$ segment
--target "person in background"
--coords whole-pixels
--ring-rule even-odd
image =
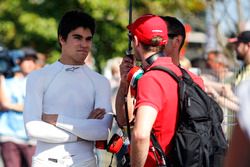
[[[250,114],[249,106],[250,100],[250,93],[249,95],[250,89],[250,79],[241,82],[237,89],[237,95],[239,99],[240,105],[240,109],[238,113],[238,123],[234,129],[231,141],[229,145],[229,147],[225,160],[224,167],[233,167],[238,166],[243,167],[247,167],[249,166],[250,158],[249,160],[250,152],[250,120],[249,122]]]
[[[205,72],[200,76],[203,78],[206,90],[206,92],[214,98],[220,106],[231,110],[236,112],[239,110],[238,101],[237,97],[233,91],[231,84],[233,75],[233,72],[230,71],[228,67],[228,61],[224,54],[218,51],[209,51],[207,55],[207,67],[206,72]]]
[[[27,75],[37,68],[35,62],[37,59],[36,55],[24,51],[24,56],[18,59],[19,71],[15,71],[14,77],[6,79],[4,76],[0,76],[0,104],[1,108],[0,115],[0,136],[1,154],[4,166],[7,167],[23,167],[21,166],[31,167],[32,157],[34,153],[35,149],[35,141],[27,137],[24,126],[23,115],[25,93],[26,89],[26,85]]]
[[[184,56],[180,58],[180,66],[183,68],[187,69],[191,69],[192,68],[191,61],[186,57]]]
[[[227,80],[227,79],[231,78],[233,74],[232,71],[229,70],[229,61],[225,55],[221,52],[217,50],[212,50],[207,53],[207,57],[206,62],[207,60],[207,66],[209,70],[207,73],[211,75],[209,77],[212,79],[210,80],[217,81],[222,81],[226,82]]]
[[[27,82],[27,90],[25,102],[24,116],[25,126],[29,136],[37,139],[37,146],[35,154],[33,157],[32,167],[64,167],[69,166],[74,167],[78,166],[91,167],[96,167],[97,163],[94,152],[95,141],[103,140],[107,140],[111,128],[113,116],[111,102],[111,91],[109,81],[103,76],[92,70],[85,64],[85,60],[91,50],[93,37],[95,32],[95,20],[88,14],[78,10],[73,10],[65,13],[60,22],[58,28],[58,41],[61,48],[61,56],[59,60],[54,63],[34,72],[29,75]]]
[[[35,64],[36,62],[36,69],[39,69],[45,66],[46,65],[46,61],[47,57],[44,53],[38,52],[34,49],[30,47],[22,47],[20,51],[21,53],[20,53],[17,51],[16,52],[17,55],[19,53],[20,54],[23,52],[25,52],[27,54],[32,55],[36,55],[37,58]],[[19,56],[15,56],[17,57]]]
[[[95,60],[91,51],[90,51],[87,57],[86,58],[85,62],[86,64],[90,69],[95,71],[96,70],[95,61]]]
[[[236,51],[237,59],[243,62],[243,66],[241,68],[238,72],[235,79],[235,86],[239,85],[240,82],[249,78],[250,78],[250,31],[242,31],[238,36],[234,38],[230,38],[229,41],[232,45],[233,44],[235,51]]]
[[[37,58],[38,58],[36,62],[37,67],[35,68],[38,69],[39,69],[45,66],[46,65],[46,61],[47,57],[46,55],[40,52],[37,53]]]
[[[119,85],[120,79],[120,72],[119,65],[122,61],[122,57],[115,57],[113,58],[108,60],[106,65],[104,69],[104,76],[106,76],[109,80],[111,84],[112,94],[115,95],[116,95],[116,92]]]
[[[200,76],[203,78],[206,92],[219,104],[223,111],[224,115],[224,119],[222,124],[223,130],[227,140],[228,142],[231,138],[232,134],[232,130],[234,126],[236,123],[235,116],[237,111],[239,111],[239,106],[238,99],[233,91],[232,86],[231,87],[233,80],[233,72],[229,70],[229,61],[223,53],[219,51],[215,50],[212,50],[207,53],[206,65],[207,63],[207,68]]]
[[[166,22],[168,29],[168,37],[169,39],[167,44],[166,45],[164,50],[166,54],[164,55],[171,57],[174,64],[178,66],[180,66],[180,52],[185,42],[186,36],[185,28],[183,24],[175,17],[171,16],[161,16],[162,19]]]

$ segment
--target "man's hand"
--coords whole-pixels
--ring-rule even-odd
[[[56,126],[57,118],[58,118],[58,114],[47,114],[43,113],[42,115],[42,119],[43,121],[53,125]]]
[[[120,71],[121,83],[123,83],[127,84],[127,75],[130,69],[133,68],[134,64],[133,60],[132,59],[128,57],[124,57],[121,64],[120,65]]]
[[[217,101],[219,96],[220,96],[218,92],[212,87],[210,86],[206,86],[206,93],[212,97],[212,99],[213,97],[215,101]]]
[[[1,106],[3,110],[11,110],[11,104],[9,100],[2,100],[1,102]]]
[[[105,109],[101,108],[97,108],[93,110],[90,114],[87,119],[103,119],[105,114],[106,114]],[[77,141],[84,141],[86,140],[79,137],[77,137]]]
[[[105,114],[106,114],[105,109],[101,108],[97,108],[93,110],[88,117],[88,119],[103,119]]]
[[[127,96],[129,89],[129,84],[127,78],[129,72],[134,66],[134,62],[131,58],[127,57],[124,57],[121,64],[120,65],[120,75],[121,77],[120,84],[116,97],[115,104],[117,119],[118,124],[121,126],[125,126],[126,124],[125,105],[125,101],[124,97]],[[129,102],[131,102],[131,96],[129,95],[126,100],[127,100],[129,115],[129,120],[133,119],[133,104]]]

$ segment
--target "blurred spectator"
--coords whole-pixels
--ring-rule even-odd
[[[236,76],[235,84],[236,86],[239,85],[240,82],[250,77],[250,31],[242,31],[237,37],[229,39],[229,42],[233,44],[235,50],[237,55],[237,59],[243,61],[243,65],[239,71],[238,72]]]
[[[202,74],[201,75],[204,81],[205,86],[207,93],[211,94],[214,98],[221,106],[229,109],[234,111],[238,111],[238,101],[232,90],[230,82],[233,82],[229,80],[232,78],[233,74],[230,70],[229,72],[228,63],[228,61],[224,54],[218,51],[210,51],[207,56],[207,65],[208,69]]]
[[[95,70],[96,69],[95,64],[95,60],[91,52],[89,52],[87,58],[86,56],[85,62],[90,69]]]
[[[249,122],[250,114],[249,106],[250,100],[250,93],[249,95],[250,89],[250,79],[247,80],[242,82],[239,86],[237,90],[238,98],[239,96],[240,106],[240,110],[238,114],[238,120],[239,124],[235,127],[230,145],[229,144],[229,148],[225,161],[225,167],[237,167],[235,166],[244,167],[248,167],[250,163],[249,154],[250,156],[250,120]]]
[[[207,69],[203,70],[202,69],[201,77],[203,78],[206,92],[220,105],[223,110],[224,115],[223,126],[223,130],[228,141],[229,140],[230,140],[232,133],[233,126],[236,124],[235,119],[235,112],[239,110],[238,101],[238,100],[233,91],[231,84],[233,82],[232,77],[233,79],[233,74],[234,73],[229,70],[229,62],[227,58],[226,58],[224,54],[218,51],[215,50],[213,51],[208,52],[206,61],[206,65]]]
[[[120,82],[120,76],[119,65],[120,65],[122,61],[122,57],[116,57],[108,60],[105,68],[104,69],[104,76],[107,77],[110,82],[112,91],[112,94],[115,95]]]
[[[47,57],[45,54],[39,52],[35,55],[37,55],[36,66],[37,66],[36,69],[39,69],[45,66],[46,65],[46,61]]]
[[[31,167],[32,157],[35,150],[34,141],[29,139],[26,135],[24,127],[23,116],[23,110],[24,100],[26,88],[26,78],[29,73],[36,69],[36,65],[35,62],[37,58],[35,54],[31,54],[24,51],[24,56],[19,59],[18,64],[20,67],[20,71],[15,72],[14,77],[6,79],[2,75],[0,78],[0,102],[1,106],[0,119],[0,133],[1,153],[3,161],[5,167],[22,167],[20,166]]]
[[[211,71],[210,71],[213,77],[216,77],[212,80],[219,81],[225,81],[225,79],[232,77],[233,73],[230,71],[229,70],[229,62],[225,55],[224,54],[220,52],[215,50],[216,51],[210,51],[207,56],[207,64],[209,69],[211,69]]]
[[[185,68],[186,69],[190,69],[192,66],[190,61],[187,57],[183,56],[184,57],[180,57],[180,63],[181,67]]]
[[[36,69],[39,69],[45,66],[46,64],[47,57],[44,53],[38,52],[32,48],[28,47],[25,47],[21,49],[22,53],[23,51],[25,55],[33,56],[37,58],[35,62],[36,64]]]
[[[205,58],[199,57],[197,57],[191,60],[191,68],[189,70],[197,75],[201,76],[200,75],[206,70],[207,67],[207,64]]]

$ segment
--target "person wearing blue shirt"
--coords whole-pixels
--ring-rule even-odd
[[[0,113],[0,136],[1,154],[3,161],[5,167],[18,167],[25,166],[30,167],[35,149],[35,141],[28,138],[25,131],[23,117],[23,110],[24,102],[26,87],[26,76],[32,71],[36,68],[35,59],[36,61],[36,54],[25,54],[24,52],[24,56],[19,59],[18,65],[20,70],[15,72],[14,76],[11,78],[5,78],[4,76],[0,76],[0,104],[1,108]]]

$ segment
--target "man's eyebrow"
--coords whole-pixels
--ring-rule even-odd
[[[86,37],[86,40],[90,40],[94,37],[93,36],[90,36]]]
[[[83,38],[83,36],[79,34],[73,34],[71,35],[75,37],[79,37]]]
[[[79,34],[73,34],[72,36],[74,37],[83,38],[83,36]],[[94,37],[91,35],[84,38],[88,39],[92,39]]]

